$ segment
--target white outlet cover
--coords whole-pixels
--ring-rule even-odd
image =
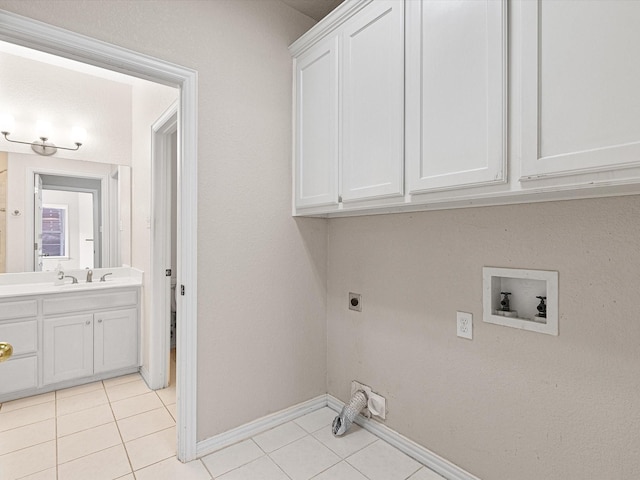
[[[471,339],[473,338],[473,317],[471,313],[457,311],[457,336],[462,338]]]

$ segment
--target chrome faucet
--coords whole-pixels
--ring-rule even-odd
[[[90,269],[88,269],[87,272],[86,282],[88,283],[92,283],[92,279],[93,271]]]
[[[105,273],[105,274],[101,276],[100,281],[101,282],[105,282],[108,275],[112,275],[112,273]]]
[[[64,275],[64,278],[62,279],[71,278],[72,280],[72,284],[77,284],[78,282],[77,278],[71,275]]]

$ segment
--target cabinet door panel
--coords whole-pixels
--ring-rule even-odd
[[[342,182],[342,202],[403,195],[404,139],[404,15],[403,2],[393,1],[376,1],[369,5],[343,28],[343,77]]]
[[[32,356],[15,359],[0,363],[0,395],[29,389],[37,387],[37,356]]]
[[[407,3],[407,59],[406,72],[407,104],[407,173],[410,194],[506,182],[506,2],[502,0],[422,0]]]
[[[13,355],[20,355],[26,353],[36,352],[38,340],[37,329],[37,319],[32,320],[8,323],[0,323],[0,340],[11,344],[13,348]]]
[[[640,23],[640,2],[611,0],[606,2],[542,1],[521,2],[522,51],[521,91],[522,113],[522,149],[521,156],[522,180],[569,175],[640,166],[640,81],[638,27]]]
[[[338,72],[337,68],[338,48],[338,38],[331,38],[313,47],[295,61],[296,83],[296,162],[295,169],[296,207],[305,207],[338,204],[338,153],[337,148],[338,126]]]
[[[51,319],[45,319],[43,332],[44,336],[43,348],[44,370],[44,383],[48,384],[91,375],[93,371],[93,315],[87,314]]]
[[[94,317],[95,333],[94,367],[95,373],[130,367],[138,365],[138,321],[136,308],[112,312],[96,313]]]

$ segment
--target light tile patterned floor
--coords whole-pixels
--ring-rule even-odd
[[[0,446],[0,479],[6,480],[302,480],[443,480],[439,476],[365,430],[354,425],[345,437],[336,438],[331,434],[330,425],[336,413],[328,408],[324,408],[188,464],[183,464],[175,459],[176,432],[175,427],[175,386],[156,392],[150,391],[138,374],[125,376],[6,403],[0,406]]]

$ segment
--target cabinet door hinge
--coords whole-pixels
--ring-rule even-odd
[[[185,294],[185,286],[183,285],[181,285],[181,296],[184,296]]]
[[[166,269],[165,271],[165,275],[166,277],[170,277],[172,274],[172,269]]]

